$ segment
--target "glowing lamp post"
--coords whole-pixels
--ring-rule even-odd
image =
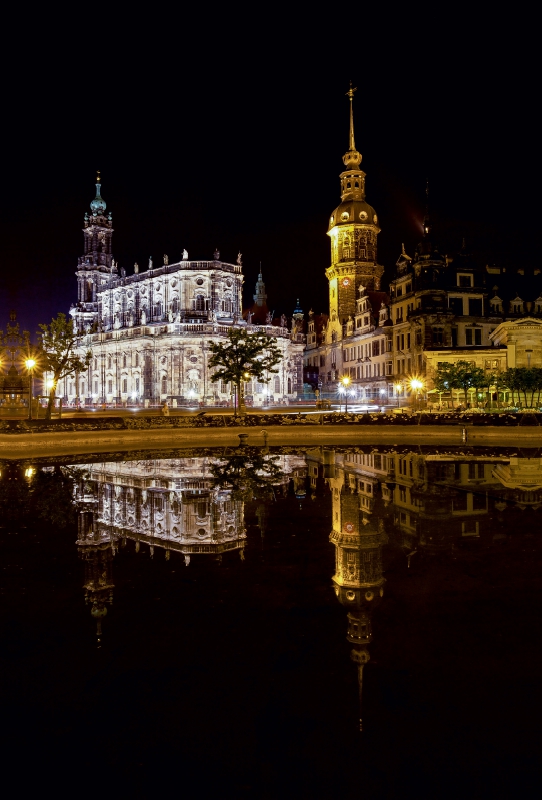
[[[348,391],[351,380],[349,376],[344,376],[341,379],[341,390],[345,395],[345,413],[348,413]]]
[[[413,378],[410,382],[410,387],[413,392],[415,392],[415,408],[419,407],[418,406],[419,394],[423,387],[423,382],[417,378]]]
[[[402,384],[397,382],[394,386],[396,396],[397,406],[398,408],[399,406],[399,398],[400,392],[402,388]]]
[[[33,371],[36,365],[36,361],[32,358],[28,358],[25,362],[25,365],[29,373],[29,404],[28,419],[31,420],[32,418],[32,408],[33,386]]]

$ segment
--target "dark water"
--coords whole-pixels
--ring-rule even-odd
[[[145,798],[156,796],[278,798],[287,797],[450,798],[527,797],[539,792],[541,681],[542,457],[538,451],[368,448],[263,451],[254,449],[134,454],[131,460],[14,463],[2,465],[0,488],[1,686],[3,784],[19,794],[46,789],[60,796]]]

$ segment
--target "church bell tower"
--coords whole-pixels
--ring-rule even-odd
[[[336,330],[340,339],[342,335],[342,326],[348,318],[356,313],[356,303],[359,293],[359,287],[363,286],[370,291],[380,291],[380,282],[384,269],[377,261],[377,236],[380,231],[377,215],[374,208],[368,204],[365,198],[365,174],[360,167],[362,156],[356,149],[354,136],[353,103],[355,89],[351,85],[347,94],[350,104],[349,149],[343,157],[345,169],[340,175],[341,185],[341,202],[331,215],[327,232],[331,239],[331,265],[325,272],[329,282],[330,312],[331,328]]]

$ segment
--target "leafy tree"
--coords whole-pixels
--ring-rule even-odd
[[[444,363],[439,365],[435,378],[435,387],[439,391],[445,391],[454,389],[463,390],[465,399],[465,406],[468,402],[468,390],[477,389],[487,386],[487,380],[484,370],[478,367],[472,365],[466,361],[461,360],[454,363]]]
[[[519,367],[517,368],[509,368],[503,373],[502,378],[503,384],[511,391],[513,404],[515,401],[515,396],[517,393],[518,405],[521,405],[521,395],[523,395],[523,403],[525,407],[532,407],[540,404],[540,395],[542,391],[542,368],[534,367],[536,368]]]
[[[90,351],[82,358],[76,351],[78,344],[78,336],[74,330],[73,324],[62,312],[48,324],[40,324],[38,333],[41,343],[40,364],[43,371],[52,373],[52,384],[50,390],[46,415],[46,419],[51,419],[57,385],[60,380],[70,375],[81,372],[87,369],[92,357]]]
[[[251,333],[239,328],[231,328],[224,343],[209,342],[209,349],[212,354],[208,363],[215,371],[211,378],[213,382],[223,381],[233,383],[236,387],[239,400],[239,411],[243,410],[241,387],[243,382],[253,377],[262,382],[268,382],[270,378],[269,373],[279,372],[274,368],[282,359],[282,354],[276,343],[276,339],[267,337],[264,333]]]

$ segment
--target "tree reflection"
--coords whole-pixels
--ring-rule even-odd
[[[70,467],[56,466],[52,468],[37,469],[24,464],[14,464],[3,467],[0,483],[0,511],[2,518],[7,524],[25,527],[31,522],[39,521],[57,528],[63,528],[75,522],[76,512],[74,501],[74,484],[79,478],[79,471]]]
[[[231,489],[233,498],[247,502],[254,499],[274,499],[274,486],[284,480],[285,474],[280,465],[280,457],[264,454],[260,448],[243,447],[241,452],[218,461],[210,465],[210,470],[213,480],[213,487]]]

